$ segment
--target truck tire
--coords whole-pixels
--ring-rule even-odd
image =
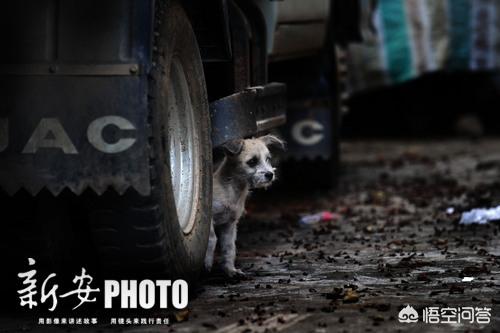
[[[153,68],[150,73],[149,104],[149,121],[151,126],[150,151],[151,196],[145,197],[129,192],[123,196],[113,193],[107,193],[102,197],[96,199],[90,215],[91,229],[103,275],[138,276],[196,279],[203,267],[203,262],[208,242],[211,213],[212,189],[212,154],[209,111],[203,68],[197,41],[189,20],[182,7],[176,1],[157,1]]]

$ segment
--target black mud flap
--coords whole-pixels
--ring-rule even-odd
[[[288,120],[284,135],[287,142],[287,157],[296,160],[314,160],[319,158],[327,160],[332,156],[332,114],[330,109],[326,107],[311,107],[309,108],[292,108],[288,114]]]
[[[88,187],[100,195],[110,187],[123,194],[129,187],[144,195],[148,195],[150,191],[147,109],[148,73],[150,67],[154,1],[118,0],[88,0],[84,1],[27,0],[6,2],[4,10],[0,14],[2,25],[0,35],[3,45],[0,57],[0,191],[12,195],[24,188],[33,196],[45,188],[55,195],[67,188],[79,195]]]
[[[129,74],[129,68],[138,69],[132,65],[120,76],[121,68],[114,68],[116,76],[76,76],[70,75],[39,76],[1,75],[2,103],[0,110],[0,188],[11,196],[23,188],[34,196],[46,187],[54,196],[67,188],[79,195],[88,187],[100,195],[109,188],[113,188],[121,194],[131,187],[144,196],[150,194],[148,130],[147,115],[147,77]]]
[[[337,111],[324,103],[306,104],[301,103],[291,107],[288,113],[288,122],[284,129],[284,136],[287,141],[287,149],[285,158],[281,167],[281,181],[279,185],[287,190],[292,189],[312,190],[319,189],[329,190],[337,185],[340,170],[339,151],[339,140]]]

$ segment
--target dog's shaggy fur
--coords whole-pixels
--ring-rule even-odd
[[[221,267],[225,274],[230,277],[245,274],[240,270],[235,268],[237,224],[244,212],[246,199],[251,189],[269,187],[275,179],[275,170],[271,164],[270,146],[278,146],[284,149],[284,143],[277,137],[269,135],[258,138],[232,141],[224,146],[225,156],[223,161],[214,173],[213,186],[213,213],[209,243],[205,260],[205,268],[210,271],[213,265],[215,248],[218,240],[221,253]]]

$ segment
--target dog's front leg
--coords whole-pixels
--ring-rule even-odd
[[[217,236],[215,232],[214,225],[214,221],[211,221],[210,230],[209,240],[205,260],[205,267],[207,271],[211,271],[213,265],[215,250],[217,242]]]
[[[219,234],[220,246],[221,251],[222,259],[221,265],[222,269],[227,276],[232,277],[246,275],[240,270],[235,268],[236,250],[236,246],[237,224],[237,220],[232,222],[221,225]]]

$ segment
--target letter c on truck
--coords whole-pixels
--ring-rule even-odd
[[[105,116],[95,120],[88,126],[87,136],[90,143],[99,151],[110,154],[115,154],[128,150],[136,142],[136,138],[122,138],[114,143],[109,143],[104,140],[103,135],[103,130],[108,126],[112,125],[117,127],[121,130],[134,130],[136,129],[132,123],[123,117],[115,116]]]

